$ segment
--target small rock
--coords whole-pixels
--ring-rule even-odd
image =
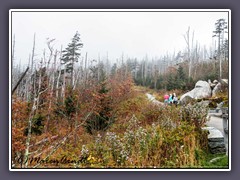
[[[210,163],[213,163],[223,158],[224,157],[218,157],[214,158],[211,160],[210,159]]]

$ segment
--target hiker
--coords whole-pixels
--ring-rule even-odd
[[[174,103],[173,102],[173,97],[171,93],[168,100],[169,105],[170,104]]]
[[[174,92],[173,95],[173,105],[174,103],[177,107],[178,102],[178,98]]]
[[[170,95],[166,94],[164,96],[164,104],[167,105],[168,103],[169,96]]]

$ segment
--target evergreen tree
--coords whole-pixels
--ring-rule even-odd
[[[215,24],[215,29],[216,27],[215,31],[212,32],[214,33],[213,37],[217,37],[218,39],[218,52],[219,68],[219,79],[222,79],[222,64],[221,51],[221,47],[224,41],[224,37],[225,29],[227,29],[228,28],[227,23],[225,19],[218,19],[216,23]]]
[[[109,95],[109,90],[107,87],[107,78],[105,69],[103,64],[101,62],[98,66],[99,70],[99,79],[98,83],[100,84],[100,88],[98,92],[100,97],[100,101],[98,105],[100,109],[99,109],[98,113],[91,116],[86,122],[85,127],[87,132],[91,134],[93,134],[94,131],[103,131],[107,129],[109,125],[113,123],[113,119],[114,119],[111,114],[112,109],[111,106],[111,99]]]
[[[221,51],[224,56],[223,55],[224,59],[224,60],[228,60],[229,52],[229,43],[227,39],[226,38],[222,46],[221,47]]]
[[[186,87],[187,77],[182,66],[179,66],[177,72],[177,74],[175,78],[176,86],[177,89],[180,89],[185,90]]]
[[[74,63],[77,62],[78,62],[78,58],[79,58],[81,54],[79,49],[83,47],[83,43],[80,42],[80,35],[77,31],[76,33],[72,39],[72,42],[68,44],[68,46],[64,51],[63,49],[62,55],[61,62],[64,66],[65,64],[65,69],[67,73],[71,73],[71,86],[73,86],[73,75]]]
[[[173,75],[171,74],[169,74],[167,78],[167,89],[168,91],[171,90],[175,89],[175,80]]]
[[[66,98],[64,104],[65,102],[65,113],[69,119],[70,120],[73,116],[73,115],[76,111],[76,101],[77,101],[74,94],[71,90],[70,88],[69,92],[70,92],[69,94]]]
[[[32,121],[31,132],[31,134],[40,135],[43,133],[44,123],[43,125],[44,120],[44,116],[41,114],[37,114],[33,117]],[[27,136],[28,132],[28,128],[27,127],[24,131],[24,136]]]

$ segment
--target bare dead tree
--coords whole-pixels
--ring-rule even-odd
[[[100,70],[99,65],[100,67],[100,60],[101,62],[100,57],[100,52],[98,55],[98,65],[97,74],[97,78],[98,82],[100,78],[99,79],[100,75]]]
[[[15,54],[15,36],[14,34],[13,40],[12,44],[13,42],[12,49],[12,57],[11,55],[12,62],[12,66],[14,64]]]
[[[61,66],[62,52],[62,47],[61,45],[60,55],[60,59],[59,57],[60,63],[58,70],[58,74],[56,86],[56,100],[58,100],[59,88],[59,83],[61,75]]]
[[[225,28],[226,30],[227,28],[227,21],[226,23],[225,19],[218,19],[216,23],[215,24],[216,28],[215,31],[212,32],[214,33],[213,37],[218,37],[218,51],[219,67],[219,78],[221,81],[222,77],[222,58],[221,47],[223,43],[224,39]]]
[[[199,64],[200,56],[201,52],[199,43],[197,42],[196,41],[196,46],[194,50],[194,56],[195,62],[195,66]],[[194,75],[193,78],[195,78],[197,74],[197,71],[198,67],[199,66],[195,67]]]
[[[193,30],[192,39],[192,43],[190,43],[190,27],[188,27],[188,30],[185,35],[183,35],[184,38],[187,45],[188,63],[189,61],[189,70],[188,77],[190,78],[192,75],[192,56],[191,52],[192,54],[191,50],[192,49],[193,49],[194,41],[194,32]],[[191,45],[193,47],[191,48]]]
[[[29,69],[29,67],[27,67],[27,68],[20,78],[15,86],[12,91],[12,95],[13,95],[19,85],[25,76],[27,72]]]
[[[35,90],[35,84],[34,79],[35,81],[35,76],[33,72],[34,64],[35,50],[35,41],[36,35],[34,32],[33,46],[31,56],[31,65],[30,78],[29,82],[31,87],[32,87],[33,93]]]
[[[31,75],[33,72],[34,58],[35,54],[35,41],[36,35],[34,32],[33,46],[32,51],[31,64]]]
[[[52,106],[52,101],[54,88],[55,76],[56,67],[57,53],[58,53],[56,49],[55,51],[54,58],[53,70],[52,68],[53,71],[52,76],[52,80],[51,82],[51,78],[49,82],[50,82],[52,83],[48,86],[49,88],[51,84],[50,94],[49,101],[48,111],[47,120],[45,126],[45,134],[48,130],[48,127],[50,119],[51,110]]]
[[[144,69],[145,63],[145,61],[143,61],[141,67],[141,78],[143,82],[142,86],[143,84],[144,86],[144,71],[145,67]]]
[[[184,36],[185,41],[187,45],[188,58],[189,64],[189,74],[188,74],[190,79],[191,75],[191,66],[190,51],[190,46],[189,37],[190,27],[188,27],[188,30]]]
[[[31,76],[27,76],[29,77],[26,77],[26,81],[25,94],[25,100],[28,101],[29,99],[29,87],[30,85],[29,84],[31,80]],[[28,67],[30,67],[30,64],[31,54],[29,54]]]
[[[86,89],[86,85],[88,79],[87,75],[88,77],[87,66],[88,58],[87,57],[88,53],[86,51],[85,60],[85,66],[84,70],[85,68],[85,72],[84,83],[85,85],[84,85]]]
[[[63,81],[61,94],[63,104],[65,100],[65,96],[66,82],[66,67],[64,64],[63,75]],[[62,57],[62,51],[61,49],[61,58]],[[61,60],[62,58],[61,59],[60,57],[60,62]],[[62,70],[63,69],[59,70],[62,71]]]
[[[52,41],[53,43],[55,39],[51,39],[47,41],[47,45],[50,52],[50,54],[48,60],[48,64],[47,62],[48,66],[49,67],[51,61],[54,53],[54,49],[52,43]]]
[[[152,70],[153,74],[154,84],[154,88],[156,91],[157,87],[157,83],[159,72],[157,66],[158,65],[154,65],[153,72]]]
[[[46,89],[42,91],[41,90],[42,78],[42,74],[41,67],[39,73],[38,86],[37,90],[36,87],[34,93],[33,103],[30,114],[28,120],[28,129],[26,141],[26,146],[24,156],[24,161],[23,167],[25,168],[29,167],[28,166],[29,151],[31,138],[32,130],[32,121],[35,114],[38,110],[39,102],[40,95],[46,91],[48,89]],[[35,72],[34,74],[36,74]]]

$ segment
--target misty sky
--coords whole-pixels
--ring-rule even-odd
[[[98,59],[99,53],[102,58],[106,57],[107,53],[110,60],[115,60],[121,57],[123,52],[125,56],[141,59],[147,54],[149,58],[156,57],[160,57],[166,54],[167,52],[171,54],[175,51],[183,50],[186,46],[183,36],[190,25],[192,33],[193,29],[195,33],[194,37],[202,46],[205,45],[208,47],[212,44],[212,36],[216,20],[223,18],[228,20],[228,12],[12,12],[12,36],[15,35],[16,42],[15,47],[15,62],[20,62],[26,64],[32,49],[34,32],[36,35],[36,61],[42,57],[44,48],[47,49],[46,38],[55,38],[54,47],[60,50],[61,44],[65,49],[77,30],[81,35],[81,39],[84,45],[82,52],[83,56],[87,51],[89,59]]]

